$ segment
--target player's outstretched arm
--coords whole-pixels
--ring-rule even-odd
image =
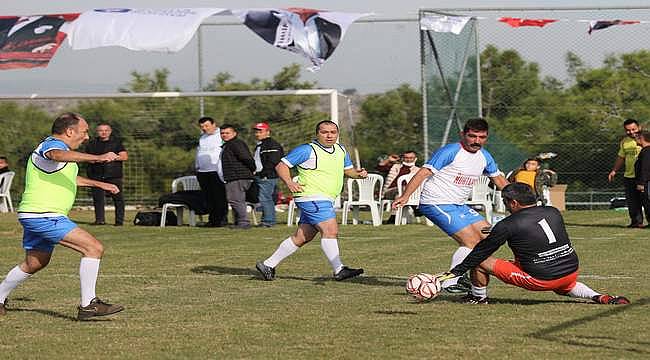
[[[104,190],[109,192],[113,194],[119,193],[119,189],[116,185],[86,178],[81,176],[77,176],[76,180],[77,186],[92,187],[96,187]]]
[[[352,168],[344,170],[344,174],[349,177],[352,178],[365,178],[369,175],[368,174],[367,170],[364,168],[357,169]]]
[[[89,162],[93,163],[98,162],[109,162],[114,161],[119,159],[119,156],[113,152],[109,152],[104,154],[98,155],[89,154],[70,150],[65,150],[55,149],[47,152],[46,157],[52,160],[59,162]]]
[[[418,171],[409,182],[403,194],[399,197],[395,198],[392,204],[392,208],[395,209],[404,205],[408,200],[411,194],[421,185],[424,180],[434,174],[430,169],[423,167],[418,170]]]

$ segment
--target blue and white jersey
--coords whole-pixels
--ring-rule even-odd
[[[69,151],[70,149],[62,140],[49,136],[40,143],[31,155],[31,160],[35,167],[46,173],[51,174],[61,169],[66,166],[67,162],[57,162],[46,157],[46,153],[52,150],[60,150]]]
[[[299,166],[305,169],[315,169],[317,160],[316,154],[313,149],[309,144],[302,144],[291,150],[285,157],[280,160],[290,168],[297,166]],[[345,152],[344,165],[345,170],[353,168],[353,164],[349,155],[344,146],[337,143],[333,146],[341,146]],[[331,153],[334,151],[334,147],[325,147],[323,146],[315,140],[311,142],[320,147],[325,151]]]
[[[460,143],[444,145],[432,154],[431,159],[422,166],[434,172],[424,183],[420,199],[420,204],[464,204],[471,192],[472,187],[481,175],[486,175],[490,177],[494,177],[500,174],[494,159],[488,151],[482,148],[475,153],[465,150]]]

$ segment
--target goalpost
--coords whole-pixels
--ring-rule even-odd
[[[54,117],[63,112],[72,111],[81,113],[91,125],[91,138],[94,134],[94,127],[101,121],[111,124],[116,135],[122,138],[129,155],[129,160],[124,163],[124,192],[127,203],[133,205],[154,205],[161,194],[169,192],[171,181],[176,177],[193,173],[195,150],[200,133],[197,121],[200,116],[212,116],[218,125],[229,123],[239,128],[239,137],[248,143],[251,153],[256,143],[250,126],[258,122],[268,122],[272,130],[272,136],[283,145],[285,151],[314,138],[314,126],[321,120],[331,120],[340,126],[340,141],[354,154],[352,111],[348,107],[352,105],[345,100],[339,107],[339,92],[334,89],[306,89],[301,90],[256,90],[240,91],[125,93],[102,94],[84,93],[60,95],[39,94],[23,95],[0,95],[0,112],[16,105],[21,109],[30,109],[39,113],[38,119],[49,127]],[[76,205],[92,204],[89,194],[80,190]],[[25,154],[17,154],[15,169],[24,168]],[[15,191],[20,192],[23,185],[21,170],[16,181]],[[39,138],[20,140],[35,145],[48,133],[41,133]],[[85,175],[85,169],[82,165],[79,175]],[[20,136],[22,130],[16,129],[16,134]]]

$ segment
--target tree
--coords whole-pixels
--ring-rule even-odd
[[[361,105],[361,119],[354,129],[355,137],[362,161],[373,166],[376,162],[376,158],[382,155],[409,150],[414,150],[420,153],[423,146],[422,139],[422,105],[421,94],[408,85],[404,84],[395,89],[382,94],[376,94],[368,96]],[[420,160],[427,156],[420,154]]]

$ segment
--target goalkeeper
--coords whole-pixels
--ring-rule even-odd
[[[553,291],[560,295],[589,299],[602,304],[630,304],[629,300],[624,297],[598,293],[577,280],[579,265],[578,257],[570,241],[560,212],[555,208],[548,206],[536,206],[536,197],[531,187],[523,183],[513,183],[506,186],[502,191],[503,202],[511,215],[496,224],[489,235],[483,241],[479,242],[463,261],[448,272],[440,275],[442,280],[460,276],[470,269],[476,268],[471,290],[463,299],[464,303],[481,304],[488,304],[487,289],[489,275],[493,275],[505,283],[520,287],[532,291]],[[490,256],[507,242],[514,255],[514,261],[508,261]]]

